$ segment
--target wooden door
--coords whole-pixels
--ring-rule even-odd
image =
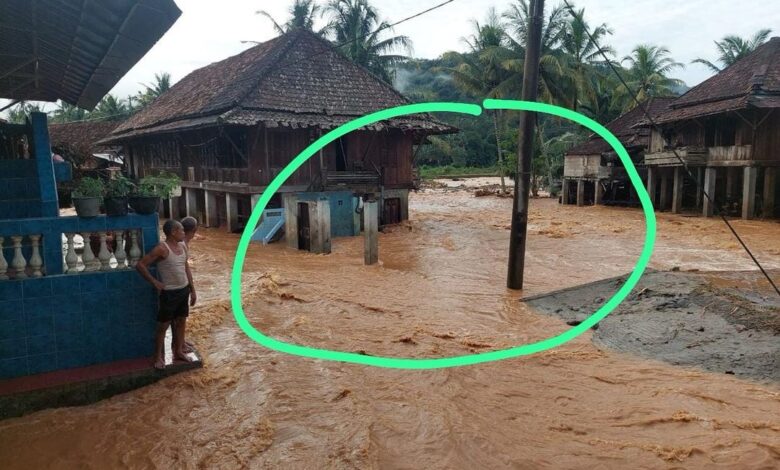
[[[298,202],[298,248],[309,252],[311,248],[310,231],[309,206],[308,203],[304,203]]]
[[[384,200],[384,204],[383,221],[385,225],[399,224],[401,221],[400,198],[389,198]]]

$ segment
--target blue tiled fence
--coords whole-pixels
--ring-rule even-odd
[[[344,237],[355,236],[360,233],[360,219],[355,211],[357,207],[358,201],[352,192],[348,191],[334,191],[332,192],[305,192],[296,194],[297,200],[301,202],[308,201],[316,201],[321,198],[327,198],[329,202],[331,218],[331,237]]]
[[[45,276],[40,278],[0,280],[0,378],[8,378],[106,362],[152,355],[157,303],[156,292],[133,269],[63,275],[62,234],[140,229],[145,253],[159,243],[157,215],[130,215],[123,217],[98,217],[90,219],[67,217],[0,221],[0,237],[36,234],[43,234]]]

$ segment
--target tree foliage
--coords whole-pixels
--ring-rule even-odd
[[[771,29],[761,29],[754,34],[751,38],[747,39],[734,35],[727,35],[720,40],[714,42],[718,51],[718,61],[721,65],[719,66],[708,60],[700,58],[693,60],[692,63],[699,63],[704,65],[716,74],[724,68],[732,65],[755,50],[759,46],[767,41],[772,31]]]
[[[281,24],[274,19],[269,13],[263,10],[256,12],[258,14],[263,16],[272,22],[275,31],[281,35],[296,29],[302,29],[321,34],[322,31],[314,32],[314,23],[317,16],[321,13],[322,9],[314,0],[294,0],[288,11],[289,18],[285,23]]]
[[[338,46],[342,53],[354,62],[366,68],[387,82],[392,83],[393,79],[394,68],[409,58],[402,53],[411,54],[412,48],[411,40],[406,36],[386,36],[386,32],[390,30],[389,23],[380,19],[378,11],[366,0],[330,0],[325,7],[324,12],[329,18],[329,22],[325,30],[328,37]]]

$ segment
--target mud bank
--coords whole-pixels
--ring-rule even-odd
[[[764,381],[780,381],[780,299],[768,288],[760,289],[763,278],[756,272],[713,273],[679,272],[650,272],[645,275],[631,294],[621,305],[594,328],[592,339],[597,346],[666,362],[675,365],[699,367],[709,371],[736,375]],[[526,302],[536,310],[559,317],[571,325],[577,324],[594,312],[624,283],[625,277],[601,281],[533,298]]]

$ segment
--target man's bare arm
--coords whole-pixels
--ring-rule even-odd
[[[154,287],[159,292],[163,290],[164,284],[152,276],[148,269],[149,266],[164,258],[164,248],[160,245],[158,245],[144,256],[136,265],[136,269],[142,277]]]
[[[190,289],[190,306],[194,306],[197,300],[197,297],[193,281],[193,279],[189,264],[189,259],[185,264],[185,270],[189,285]]]

